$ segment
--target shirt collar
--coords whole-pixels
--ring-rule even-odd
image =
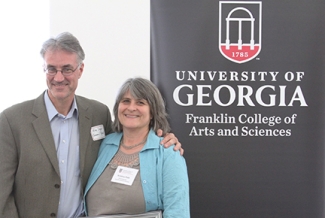
[[[45,91],[44,98],[46,108],[48,115],[49,121],[51,121],[55,116],[59,114],[49,97],[47,91]],[[71,117],[75,114],[78,116],[78,110],[76,101],[75,96],[71,108],[66,118],[70,118]],[[76,112],[76,113],[73,112],[77,111]]]

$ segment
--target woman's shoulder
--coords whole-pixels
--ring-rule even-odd
[[[122,133],[118,133],[114,132],[116,133],[111,133],[107,135],[106,136],[104,139],[102,143],[102,145],[105,144],[115,144],[119,145],[122,135]]]
[[[122,134],[123,133],[112,132],[114,133],[111,133],[107,135],[106,135],[105,139],[113,139],[118,136]]]

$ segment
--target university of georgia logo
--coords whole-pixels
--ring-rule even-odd
[[[219,1],[219,49],[222,55],[228,59],[234,62],[239,63],[243,63],[251,60],[256,57],[259,53],[261,49],[262,9],[262,2],[258,1]]]

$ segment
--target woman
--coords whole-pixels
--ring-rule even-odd
[[[179,153],[174,151],[172,147],[166,149],[160,145],[160,139],[155,133],[159,128],[168,133],[170,129],[164,104],[161,94],[155,85],[148,80],[141,78],[129,79],[123,84],[117,97],[113,111],[115,118],[113,125],[113,129],[116,133],[109,134],[103,141],[100,148],[99,155],[87,184],[85,192],[86,210],[89,216],[94,216],[114,214],[134,214],[143,213],[148,211],[163,210],[163,218],[175,217],[179,218],[184,217],[190,217],[189,206],[189,188],[187,170],[185,160]]]

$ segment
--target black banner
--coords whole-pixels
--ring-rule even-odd
[[[266,1],[164,0],[152,0],[151,5],[151,77],[165,97],[173,131],[182,143],[187,161],[190,183],[191,217],[285,217],[304,217],[324,218],[324,159],[325,39],[325,0]]]

